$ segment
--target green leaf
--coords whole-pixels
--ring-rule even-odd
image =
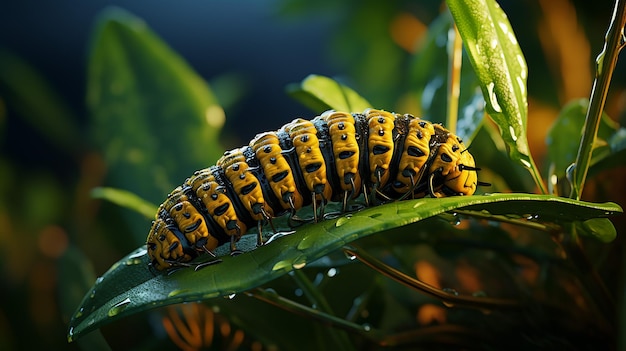
[[[372,105],[352,89],[330,78],[317,75],[310,75],[298,84],[292,84],[287,87],[288,93],[295,99],[299,101],[314,111],[319,113],[330,109],[339,111],[354,112],[361,112],[368,108],[372,108]]]
[[[140,196],[154,203],[161,201],[166,194],[193,171],[213,163],[224,152],[217,141],[219,131],[224,122],[224,113],[205,81],[190,68],[187,63],[156,36],[143,21],[119,9],[109,9],[101,15],[93,38],[88,70],[87,102],[91,113],[94,139],[104,152],[110,174],[110,183],[118,188],[131,189]]]
[[[84,334],[114,320],[142,311],[160,306],[184,302],[210,299],[246,291],[275,279],[295,269],[299,269],[355,240],[383,231],[414,223],[439,214],[457,209],[476,211],[482,216],[499,216],[506,215],[512,218],[531,218],[530,223],[554,222],[559,223],[609,216],[623,210],[614,203],[597,204],[546,195],[522,194],[494,194],[481,196],[430,198],[396,202],[374,207],[326,221],[297,228],[295,233],[281,237],[264,246],[234,257],[228,256],[221,257],[222,262],[197,271],[190,269],[180,269],[169,274],[150,270],[145,247],[141,247],[112,266],[96,283],[84,299],[71,321],[68,338],[74,340]],[[241,241],[254,241],[254,235],[245,235]],[[228,248],[220,247],[225,254]]]
[[[70,246],[60,258],[58,261],[59,283],[57,284],[58,288],[59,303],[61,311],[64,316],[70,316],[74,308],[78,304],[85,293],[90,287],[95,278],[94,270],[90,262],[78,248]],[[105,338],[100,332],[89,334],[85,339],[78,340],[81,348],[97,351],[102,350],[110,350]],[[76,313],[83,313],[79,309]]]
[[[559,115],[548,132],[546,139],[546,143],[548,147],[548,154],[550,161],[554,166],[554,174],[560,177],[564,177],[567,169],[575,160],[579,148],[579,144],[581,137],[581,132],[585,121],[585,117],[589,102],[587,98],[572,101],[564,106]],[[592,159],[592,164],[596,163],[608,156],[613,152],[619,151],[612,147],[613,143],[609,144],[610,140],[616,135],[619,127],[616,124],[608,115],[603,113],[597,136],[598,140],[594,148],[594,153]]]
[[[587,236],[595,237],[601,241],[607,243],[612,241],[616,238],[617,234],[616,230],[614,226],[610,220],[606,218],[594,218],[581,222],[576,222],[576,225],[579,231]]]
[[[594,157],[592,160],[592,166],[590,167],[588,176],[592,176],[604,170],[611,169],[626,165],[626,128],[620,128],[608,139],[608,149],[610,149],[610,154],[605,147],[605,151],[601,157]]]
[[[134,211],[149,219],[153,219],[158,207],[155,205],[141,198],[135,194],[121,189],[103,187],[93,188],[90,195],[94,198],[107,200],[120,206]]]
[[[484,98],[487,103],[487,112],[500,128],[501,135],[509,149],[509,154],[512,159],[538,174],[528,146],[526,130],[527,118],[527,93],[526,89],[528,71],[525,59],[506,15],[495,0],[446,0],[456,23],[473,66],[480,81]]]
[[[442,63],[449,62],[449,31],[453,29],[452,18],[448,12],[444,12],[431,23],[426,37],[411,66],[411,88],[420,100],[421,106],[420,117],[435,122],[447,124],[448,104],[448,86],[449,78],[448,65]],[[472,68],[467,54],[464,50],[461,69],[459,105],[459,111],[456,131],[452,131],[469,144],[482,121],[484,114],[485,103],[476,74]]]
[[[19,57],[8,51],[0,50],[0,95],[7,99],[7,103],[22,118],[54,145],[63,151],[72,154],[79,153],[81,144],[75,141],[81,140],[81,134],[74,115],[63,99],[58,95],[53,87],[40,75],[38,71]]]

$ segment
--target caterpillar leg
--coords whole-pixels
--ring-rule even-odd
[[[382,173],[385,171],[380,168],[377,168],[375,172],[376,174],[376,179],[377,179],[373,186],[371,191],[371,195],[372,199],[374,199],[379,200],[374,203],[374,205],[378,205],[386,201],[390,201],[393,199],[381,192],[382,177]],[[380,201],[380,198],[382,198],[382,201]]]
[[[320,218],[324,219],[325,208],[328,201],[324,196],[322,192],[323,191],[316,191],[318,190],[311,192],[313,210],[313,214],[314,218],[313,219],[315,223],[319,222]],[[319,206],[317,201],[318,195],[321,200],[319,202]]]
[[[206,267],[216,264],[220,263],[223,261],[220,259],[214,259],[209,261],[196,264],[189,264],[188,266],[194,267],[194,271],[197,271]]]
[[[407,175],[410,179],[411,185],[410,189],[399,198],[398,197],[398,201],[405,200],[410,194],[411,198],[411,199],[415,199],[415,193],[418,188],[419,187],[421,182],[420,181],[423,177],[426,172],[427,167],[423,167],[415,177],[413,173],[414,172],[407,172]],[[429,190],[431,188],[430,184],[429,186]]]
[[[223,261],[217,257],[213,252],[209,250],[204,246],[202,246],[204,252],[210,255],[213,259],[205,262],[197,263],[187,262],[183,262],[179,260],[173,260],[169,259],[164,261],[171,265],[167,272],[168,275],[171,274],[180,269],[193,267],[195,272],[205,267],[212,265],[217,264]]]
[[[349,178],[351,186],[351,190],[347,191],[349,190],[344,191],[344,194],[342,202],[342,208],[341,212],[344,213],[348,212],[348,205],[349,199],[353,197],[354,195],[358,193],[357,190],[353,175]],[[367,204],[367,200],[366,198],[366,202]]]
[[[428,179],[428,191],[430,196],[436,198],[440,197],[436,194],[434,187],[434,179],[437,173],[441,172],[439,171],[440,170],[436,171],[431,174],[430,175]]]
[[[300,218],[297,214],[297,210],[293,200],[293,196],[288,197],[288,201],[290,208],[290,212],[288,216],[288,225],[292,228],[299,226],[306,223],[310,222],[314,219],[313,218],[307,219]]]
[[[236,243],[241,236],[241,229],[238,224],[235,223],[236,233],[236,235],[231,235],[230,238],[230,255],[232,256],[236,256],[242,253],[244,253],[236,247]]]

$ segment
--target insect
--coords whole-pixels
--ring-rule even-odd
[[[342,202],[342,211],[348,211],[348,205],[362,195],[366,206],[409,198],[473,195],[478,185],[488,185],[478,181],[474,158],[459,138],[439,124],[434,124],[408,114],[402,115],[369,108],[362,113],[328,111],[310,120],[297,118],[276,131],[258,134],[248,145],[225,152],[216,165],[197,171],[180,186],[173,190],[159,208],[147,238],[147,250],[152,266],[160,270],[184,265],[202,253],[215,256],[212,251],[221,244],[230,243],[231,254],[239,253],[236,244],[240,237],[255,224],[258,232],[257,245],[263,245],[262,230],[264,225],[272,225],[272,218],[287,214],[291,223],[324,219],[324,207],[330,201]],[[313,205],[313,219],[298,218],[297,211],[306,205]]]

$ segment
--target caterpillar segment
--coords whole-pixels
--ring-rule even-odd
[[[189,186],[198,199],[200,204],[206,211],[206,217],[211,219],[215,223],[217,228],[213,235],[216,236],[218,231],[223,232],[222,238],[227,237],[230,242],[230,249],[232,254],[238,253],[236,246],[236,241],[238,241],[242,234],[246,232],[248,227],[236,210],[236,206],[234,203],[233,191],[229,191],[229,184],[226,183],[222,169],[216,166],[211,167],[197,172],[184,183]],[[220,242],[224,242],[223,238]]]
[[[280,140],[275,132],[265,132],[258,135],[249,143],[268,181],[269,186],[276,197],[282,209],[290,211],[293,216],[297,210],[303,206],[303,198],[297,186],[292,169],[287,160],[280,145]]]
[[[365,206],[408,198],[472,195],[478,186],[489,184],[478,181],[474,158],[459,138],[444,127],[407,114],[401,115],[379,110],[369,109],[361,113],[328,111],[311,120],[297,118],[276,131],[260,133],[246,146],[228,151],[218,160],[216,165],[196,172],[170,194],[158,210],[147,237],[147,249],[151,265],[159,270],[180,266],[191,266],[189,262],[202,253],[211,254],[221,244],[230,243],[231,254],[239,253],[236,244],[243,233],[256,224],[258,232],[258,245],[262,244],[263,225],[269,223],[276,234],[272,219],[287,212],[290,225],[324,219],[324,207],[328,201],[340,201],[344,212],[348,210],[348,205],[362,196]],[[299,219],[296,212],[310,203],[313,207],[313,219]],[[195,266],[200,267],[220,260],[213,261]]]
[[[311,202],[313,205],[314,221],[318,222],[318,211],[323,217],[323,209],[325,204],[332,196],[332,189],[329,183],[326,168],[326,164],[320,147],[320,143],[317,134],[317,130],[311,121],[299,118],[284,126],[284,130],[289,136],[293,144],[297,158],[297,164],[299,167],[307,189],[311,195]],[[316,206],[321,206],[319,211]]]
[[[368,152],[369,181],[372,185],[369,193],[371,194],[370,198],[374,199],[376,194],[388,198],[379,190],[386,185],[390,177],[390,173],[389,169],[394,155],[394,144],[395,116],[388,112],[374,109],[366,110],[366,117],[368,128],[367,148]]]
[[[402,153],[397,168],[397,176],[392,189],[398,194],[407,194],[415,199],[416,195],[413,190],[423,177],[426,170],[425,164],[428,162],[431,150],[431,138],[435,133],[435,128],[430,122],[408,115],[408,130],[404,140]]]
[[[360,151],[355,124],[355,119],[350,113],[342,112],[328,111],[320,116],[327,124],[331,140],[333,155],[334,165],[338,180],[338,185],[343,192],[342,201],[342,210],[346,212],[347,204],[349,199],[354,199],[359,196],[362,182],[359,170]]]

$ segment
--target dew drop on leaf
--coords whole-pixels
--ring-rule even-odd
[[[189,291],[186,289],[176,289],[172,291],[168,294],[168,297],[172,297],[176,296],[180,294]]]
[[[357,259],[357,256],[349,253],[348,252],[344,252],[346,257],[350,260],[353,261]]]
[[[350,216],[346,215],[346,216],[340,218],[336,221],[335,226],[338,227],[339,227],[345,224],[351,219],[351,214]]]
[[[292,267],[295,269],[301,269],[305,267],[306,266],[306,262],[300,262],[292,264]]]
[[[487,86],[489,100],[488,102],[491,106],[495,112],[499,113],[502,112],[502,108],[500,107],[498,99],[496,94],[494,90],[495,86],[495,82],[490,82]]]
[[[125,309],[126,309],[131,302],[130,298],[127,298],[117,303],[110,308],[108,312],[108,317],[112,317],[118,314]]]

